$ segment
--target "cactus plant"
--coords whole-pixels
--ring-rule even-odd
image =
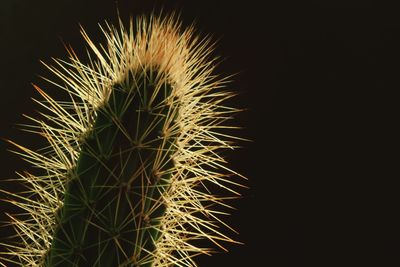
[[[193,256],[211,253],[212,249],[199,246],[197,240],[206,239],[223,250],[223,242],[236,242],[221,231],[220,226],[227,226],[220,219],[222,212],[217,206],[224,205],[224,196],[213,195],[207,187],[216,185],[238,196],[235,187],[241,185],[230,177],[240,175],[226,167],[226,162],[219,152],[223,148],[233,148],[232,142],[236,138],[219,130],[231,127],[223,124],[238,110],[222,104],[234,94],[223,89],[228,80],[214,75],[215,59],[211,57],[213,46],[209,38],[200,39],[194,33],[193,27],[183,30],[176,17],[171,16],[161,19],[153,15],[148,19],[142,17],[130,22],[129,27],[124,27],[122,22],[116,27],[107,23],[101,29],[107,40],[106,46],[96,46],[82,28],[81,32],[89,47],[89,63],[83,64],[72,49],[68,47],[69,60],[55,59],[53,65],[43,64],[58,78],[45,80],[67,92],[70,97],[69,101],[57,101],[37,86],[33,85],[43,99],[35,100],[44,110],[40,118],[27,116],[33,123],[26,126],[27,130],[38,133],[47,139],[48,146],[38,152],[9,140],[16,147],[15,151],[34,166],[43,170],[43,174],[19,173],[19,180],[29,188],[24,194],[7,193],[11,202],[24,211],[25,215],[9,215],[19,237],[20,243],[2,243],[10,252],[3,253],[1,266],[7,261],[23,266],[196,266]]]

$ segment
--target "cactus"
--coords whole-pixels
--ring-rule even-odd
[[[101,28],[107,40],[107,46],[96,46],[82,28],[81,32],[90,49],[88,64],[82,63],[71,48],[67,48],[69,61],[55,59],[53,65],[44,64],[60,81],[45,80],[69,93],[70,101],[58,101],[49,96],[45,91],[34,85],[43,100],[35,100],[45,111],[40,118],[28,117],[33,123],[25,126],[26,130],[38,133],[46,139],[49,145],[40,151],[35,151],[10,141],[17,149],[13,151],[35,166],[43,170],[43,174],[19,173],[19,180],[28,187],[28,191],[21,194],[7,193],[11,201],[29,216],[9,215],[19,237],[19,243],[1,243],[10,251],[3,253],[1,265],[8,261],[23,266],[197,266],[193,258],[200,254],[213,252],[213,248],[202,248],[197,241],[205,238],[224,250],[223,242],[236,242],[221,232],[221,225],[230,228],[221,221],[220,215],[224,213],[217,206],[228,206],[223,201],[225,197],[213,195],[208,188],[217,186],[239,196],[235,188],[241,184],[230,179],[232,175],[240,175],[226,167],[226,161],[219,154],[220,149],[233,148],[232,142],[236,138],[219,130],[230,127],[223,123],[239,110],[222,105],[233,94],[222,89],[229,80],[214,75],[215,59],[211,57],[213,46],[209,38],[201,39],[195,36],[193,27],[183,30],[174,15],[161,19],[152,15],[149,19],[139,18],[126,29],[121,21],[117,28],[108,24]]]

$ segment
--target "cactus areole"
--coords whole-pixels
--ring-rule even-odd
[[[42,266],[46,267],[67,266],[103,267],[124,266],[197,266],[193,258],[200,254],[210,254],[212,250],[199,245],[198,240],[209,240],[214,246],[224,249],[223,242],[236,242],[221,232],[224,225],[219,216],[225,214],[219,207],[228,205],[222,202],[229,194],[238,195],[235,188],[241,184],[231,179],[239,174],[226,167],[226,162],[219,152],[221,149],[232,148],[231,144],[235,137],[223,133],[225,121],[238,111],[223,104],[233,94],[223,89],[227,80],[213,75],[215,59],[210,56],[213,46],[208,38],[202,39],[195,36],[193,28],[182,30],[174,15],[161,20],[151,15],[150,19],[139,18],[126,29],[121,22],[118,27],[107,25],[101,28],[107,40],[106,46],[95,45],[82,28],[82,33],[91,50],[88,64],[82,63],[70,47],[68,61],[55,59],[53,65],[44,64],[59,78],[46,80],[67,92],[70,97],[69,101],[57,101],[35,85],[44,101],[35,100],[46,112],[40,113],[44,118],[27,117],[34,123],[25,127],[47,138],[49,145],[38,152],[12,142],[18,148],[14,151],[44,172],[42,176],[25,173],[19,175],[19,180],[30,189],[20,195],[8,193],[13,202],[30,216],[10,215],[19,237],[19,243],[1,243],[10,251],[0,254],[0,265],[10,262],[22,266]],[[224,196],[213,195],[209,189],[217,186],[229,192]]]

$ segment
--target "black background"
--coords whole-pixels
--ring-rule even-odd
[[[201,266],[357,266],[362,261],[380,263],[375,266],[399,266],[393,261],[400,248],[397,216],[399,199],[395,181],[399,175],[390,171],[397,162],[394,138],[397,123],[400,56],[400,23],[394,7],[379,8],[366,1],[358,5],[346,5],[332,4],[327,1],[197,1],[156,1],[118,0],[120,14],[125,20],[129,15],[146,14],[163,7],[164,11],[177,10],[181,12],[183,24],[188,25],[194,21],[199,33],[203,35],[210,33],[219,40],[216,54],[224,59],[218,68],[219,73],[226,75],[238,72],[230,88],[240,93],[233,104],[248,109],[237,117],[236,123],[244,127],[239,135],[254,141],[240,143],[244,147],[229,155],[231,167],[249,178],[248,185],[250,189],[243,191],[243,198],[235,203],[237,209],[228,221],[241,233],[237,238],[246,245],[228,245],[230,253],[198,258]],[[30,99],[35,93],[30,83],[45,84],[37,77],[47,73],[38,60],[49,62],[51,57],[65,57],[63,42],[68,43],[83,56],[82,41],[79,32],[79,22],[95,40],[100,37],[97,23],[106,20],[116,22],[116,1],[66,1],[54,1],[2,0],[0,8],[0,82],[1,98],[0,113],[1,137],[15,140],[23,144],[39,145],[39,138],[21,133],[14,124],[26,122],[20,114],[34,114],[36,107]],[[7,150],[6,142],[0,142],[1,177],[13,177],[14,171],[30,168]],[[1,202],[2,217],[12,209]]]

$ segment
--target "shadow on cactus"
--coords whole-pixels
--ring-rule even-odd
[[[55,100],[38,87],[34,86],[44,100],[36,101],[44,110],[41,118],[28,117],[33,123],[26,128],[45,137],[50,145],[39,152],[11,142],[17,148],[15,152],[35,166],[44,170],[45,175],[19,174],[19,180],[28,186],[29,192],[19,195],[8,193],[11,202],[29,214],[28,218],[17,215],[9,216],[20,238],[19,243],[3,243],[10,251],[3,254],[1,266],[9,262],[25,266],[196,266],[193,258],[200,254],[213,252],[215,247],[223,248],[223,242],[236,242],[221,232],[221,227],[231,229],[219,219],[225,213],[218,208],[229,195],[239,195],[234,188],[241,187],[231,176],[241,176],[226,167],[226,163],[219,150],[233,147],[232,141],[238,138],[221,133],[221,129],[232,128],[225,123],[238,110],[224,106],[224,101],[234,95],[223,88],[228,80],[214,75],[215,59],[211,58],[213,45],[208,38],[202,39],[195,36],[193,28],[182,30],[174,15],[162,20],[151,15],[150,19],[139,18],[126,29],[122,23],[117,27],[107,24],[102,29],[107,41],[106,46],[96,46],[82,28],[82,34],[89,46],[91,58],[88,64],[82,64],[72,49],[68,47],[69,61],[55,60],[53,65],[44,64],[61,82],[47,81],[66,91],[70,97],[69,102]],[[229,192],[225,197],[210,194],[209,186],[217,186]],[[209,240],[212,245],[209,249],[195,245],[202,239]]]

